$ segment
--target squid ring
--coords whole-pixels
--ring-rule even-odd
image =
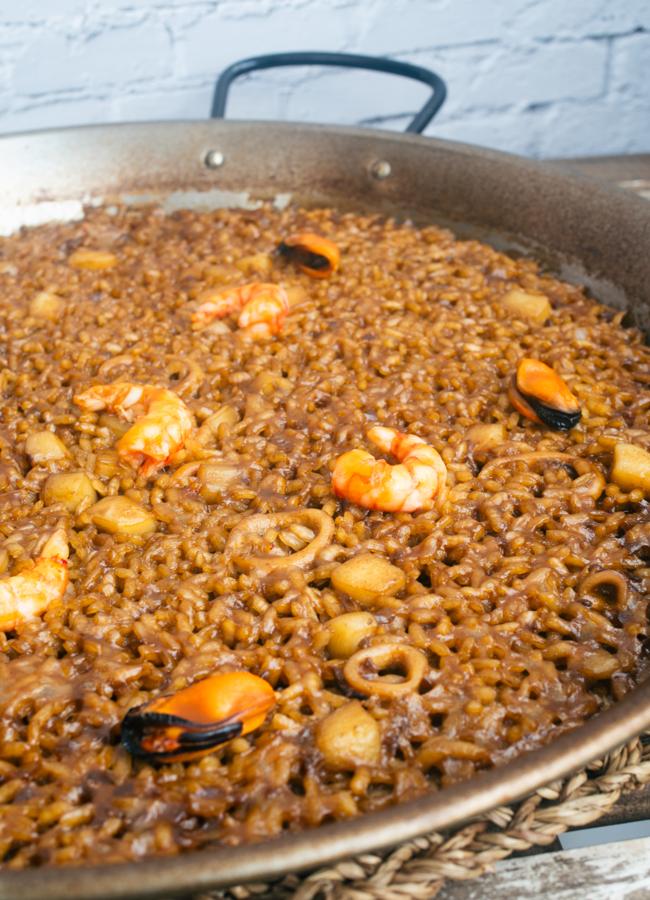
[[[604,586],[613,587],[616,598],[616,606],[620,609],[624,608],[627,603],[628,589],[628,584],[624,575],[616,570],[606,569],[588,575],[581,583],[579,589],[579,597],[582,598],[586,596],[597,596],[600,588]]]
[[[350,657],[343,668],[343,674],[350,687],[359,692],[368,695],[374,695],[386,699],[395,699],[415,692],[430,668],[426,656],[414,647],[393,643],[383,643],[359,650]],[[380,676],[378,670],[397,666],[405,672],[404,679],[396,681],[393,675]],[[377,674],[370,674],[368,670],[369,663],[377,670]]]
[[[98,368],[98,375],[101,377],[107,377],[114,368],[121,366],[132,366],[135,361],[134,356],[128,353],[123,353],[105,360]]]
[[[487,763],[491,760],[487,750],[477,744],[463,740],[456,740],[440,735],[429,738],[418,752],[416,757],[419,765],[426,769],[434,767],[441,768],[441,764],[448,759],[455,759],[468,760],[474,763]]]
[[[189,397],[199,388],[205,379],[205,374],[202,368],[195,360],[172,355],[166,355],[166,361],[165,370],[167,375],[170,380],[174,375],[179,377],[179,381],[175,384],[169,385],[171,389],[182,398]]]
[[[532,451],[525,453],[519,454],[508,457],[497,457],[486,464],[479,473],[478,478],[488,477],[498,467],[515,462],[524,461],[532,463],[544,461],[558,461],[562,464],[572,466],[580,476],[591,473],[597,474],[603,480],[597,467],[588,460],[575,455],[562,452],[548,451]]]
[[[264,573],[277,569],[291,566],[305,568],[311,564],[320,551],[331,543],[335,526],[331,517],[319,509],[304,508],[300,510],[250,516],[242,521],[231,531],[226,546],[226,555],[243,571],[256,571]],[[286,527],[294,524],[304,524],[315,532],[315,537],[301,550],[286,556],[262,556],[254,557],[248,556],[243,552],[247,542],[253,536],[262,536],[270,529]]]

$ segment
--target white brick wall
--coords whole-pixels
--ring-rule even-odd
[[[650,0],[0,0],[0,131],[7,132],[81,123],[174,118],[207,118],[216,74],[234,60],[259,53],[312,48],[390,55],[436,69],[449,83],[449,100],[427,133],[541,157],[650,151]],[[235,84],[229,107],[230,116],[371,124],[400,130],[427,95],[423,87],[387,76],[334,70],[292,69],[257,74]]]

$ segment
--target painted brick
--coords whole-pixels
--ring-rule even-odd
[[[0,0],[0,132],[122,119],[207,118],[216,74],[233,61],[255,54],[313,47],[390,55],[433,68],[449,82],[449,100],[427,133],[533,155],[562,155],[650,150],[648,79],[650,68],[650,0],[389,0]],[[236,83],[229,107],[229,116],[372,124],[401,131],[427,94],[423,88],[398,78],[311,68],[278,70],[256,74]]]
[[[442,118],[432,123],[426,130],[426,135],[472,144],[482,145],[507,152],[528,156],[537,156],[543,122],[541,115],[533,111],[517,110],[503,110],[489,113],[469,113],[460,119],[446,121]]]
[[[447,99],[439,116],[453,116],[475,107],[473,97],[475,92],[481,89],[481,80],[485,72],[491,70],[497,58],[501,58],[501,44],[495,40],[475,45],[437,48],[406,54],[401,58],[430,69],[442,76],[448,87]],[[492,108],[497,104],[491,99],[487,105]]]
[[[422,48],[441,47],[451,44],[469,44],[476,41],[497,40],[503,36],[508,20],[523,4],[523,0],[500,0],[494,3],[471,0],[381,0],[368,9],[367,23],[361,35],[361,41],[366,52],[385,54],[401,53]]]
[[[537,149],[538,156],[571,156],[592,155],[594,146],[599,147],[603,145],[616,148],[615,153],[637,152],[650,146],[648,142],[648,124],[650,120],[650,96],[644,100],[622,104],[611,99],[604,103],[577,104],[567,103],[557,104],[545,112],[545,125],[540,134]],[[645,145],[639,141],[639,135],[645,136]]]
[[[554,38],[558,37],[607,36],[623,33],[639,28],[650,28],[650,3],[646,0],[544,0],[544,2],[528,2],[512,19],[511,26],[513,33],[521,37],[528,36]]]
[[[494,42],[468,47],[449,47],[438,50],[434,49],[404,56],[408,60],[434,70],[444,78],[449,88],[449,95],[443,114],[457,114],[464,111],[548,103],[564,99],[587,99],[601,95],[605,88],[607,72],[608,49],[605,42],[586,40],[581,42],[527,43],[514,47]]]
[[[277,78],[273,79],[265,75],[252,75],[235,82],[229,95],[226,112],[226,118],[235,119],[268,120],[274,119],[286,121],[292,118],[287,108],[289,98],[293,91],[287,83]],[[318,121],[318,118],[308,117],[301,121]],[[297,88],[295,95],[300,97],[301,91]]]
[[[99,16],[110,16],[114,13],[121,13],[127,11],[148,11],[159,8],[170,8],[175,5],[185,7],[201,5],[205,8],[214,7],[216,3],[203,2],[199,4],[180,0],[86,0],[86,7],[91,18],[95,19]],[[59,0],[46,0],[46,2],[56,5]]]
[[[155,11],[158,21],[162,22],[169,31],[172,36],[175,52],[181,43],[179,39],[185,30],[200,23],[203,19],[214,11],[214,5],[207,5],[203,3],[192,4],[188,5],[183,4],[163,7],[157,7]]]
[[[207,119],[211,105],[213,89],[211,85],[177,88],[172,86],[161,91],[125,94],[115,100],[115,112],[117,120],[130,121],[146,121],[180,119]]]
[[[430,91],[428,87],[412,80],[385,74],[342,70],[334,71],[324,71],[320,77],[302,85],[289,94],[286,105],[286,117],[295,121],[326,121],[339,124],[354,124],[379,117],[393,116],[405,112],[416,112],[428,98]]]
[[[607,59],[607,47],[604,42],[587,40],[580,42],[571,41],[503,48],[490,59],[482,71],[477,74],[467,99],[475,107],[523,103],[527,105],[550,102],[565,99],[588,99],[601,95],[605,87]]]
[[[163,77],[171,72],[170,42],[168,34],[162,25],[154,24],[145,29],[137,28],[113,28],[87,35],[81,40],[74,40],[62,33],[43,31],[17,62],[14,75],[14,86],[17,94],[36,95],[74,89],[91,89],[99,85],[122,85],[127,82]]]
[[[316,35],[319,47],[341,50],[349,44],[354,25],[345,15],[333,15],[330,3],[312,0],[310,4],[294,7],[280,5],[273,7],[252,7],[251,16],[228,15],[228,6],[218,8],[185,31],[182,37],[184,48],[182,73],[217,73],[237,59],[249,56],[300,49],[301,36],[305,34],[305,44],[312,46]],[[358,7],[353,7],[351,20],[359,15]]]
[[[117,117],[112,110],[114,99],[94,97],[84,99],[77,97],[70,97],[41,105],[37,104],[21,109],[13,109],[3,115],[3,125],[8,133],[78,125],[103,123],[117,121]]]
[[[70,43],[64,34],[53,32],[43,29],[36,40],[26,46],[23,53],[18,59],[15,65],[13,79],[14,88],[19,95],[44,93],[51,94],[59,91],[74,90],[83,83],[83,74],[75,70],[70,57]]]
[[[612,43],[611,82],[611,88],[613,92],[647,99],[650,95],[650,35],[646,33],[617,38]],[[646,124],[646,133],[650,136],[650,120]],[[625,102],[625,98],[621,97],[621,102]]]
[[[51,21],[55,19],[62,19],[82,15],[86,7],[86,0],[19,0],[0,0],[0,23],[15,23]]]

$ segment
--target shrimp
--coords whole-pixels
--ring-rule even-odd
[[[212,320],[239,312],[238,326],[246,331],[247,336],[257,339],[267,337],[280,332],[285,317],[289,310],[289,301],[286,291],[279,285],[271,283],[254,282],[243,286],[227,288],[210,295],[192,315],[192,327],[196,330],[206,327]]]
[[[390,512],[411,512],[431,509],[442,504],[447,492],[446,479],[447,471],[444,463],[438,452],[419,437],[382,426],[376,426],[367,431],[367,437],[382,451],[394,455],[400,462],[394,466],[383,460],[377,460],[369,452],[359,449],[350,451],[337,458],[333,472],[332,481],[334,494],[366,508]]]
[[[35,559],[33,567],[21,573],[0,581],[0,631],[10,631],[15,629],[20,623],[43,613],[51,603],[62,598],[68,583],[67,561],[69,550],[66,534],[64,528],[57,528],[44,545],[40,555]]]
[[[151,385],[142,385],[122,382],[109,385],[97,385],[74,397],[74,402],[85,410],[109,410],[129,421],[136,419],[133,425],[119,440],[116,446],[119,456],[136,468],[146,477],[154,474],[169,462],[175,452],[183,447],[193,428],[193,418],[186,404],[173,392],[167,389]]]
[[[281,331],[284,319],[289,311],[289,301],[285,291],[281,286],[273,285],[274,291],[259,292],[246,303],[241,312],[238,321],[239,327],[245,329],[246,335],[254,339],[267,338]]]

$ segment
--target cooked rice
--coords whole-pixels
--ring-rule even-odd
[[[70,586],[62,603],[0,637],[0,857],[8,868],[117,861],[177,853],[210,844],[255,841],[384,808],[469,777],[576,727],[633,686],[644,670],[650,517],[642,491],[625,492],[611,482],[596,500],[575,483],[582,472],[598,471],[608,480],[613,446],[621,439],[650,449],[650,359],[640,334],[581,290],[542,273],[534,261],[510,258],[476,241],[457,241],[446,231],[331,211],[179,212],[167,216],[157,209],[89,210],[83,222],[27,230],[0,243],[3,411],[0,432],[0,573],[14,575],[37,553],[37,542],[63,520],[71,538]],[[278,690],[278,704],[262,728],[222,746],[199,761],[155,766],[132,759],[118,741],[126,710],[214,672],[250,669]],[[439,451],[449,470],[450,493],[442,513],[398,514],[371,512],[333,498],[330,473],[337,455],[366,444],[365,430],[377,422],[419,435]],[[172,387],[205,427],[194,447],[219,452],[209,479],[191,455],[147,482],[119,459],[113,448],[125,425],[115,415],[81,412],[71,397],[92,384],[126,380]],[[371,611],[377,628],[361,647],[395,644],[394,662],[376,684],[400,684],[415,650],[426,655],[427,673],[414,690],[360,697],[381,732],[381,761],[338,768],[326,763],[315,741],[316,725],[356,695],[343,672],[345,660],[329,657],[327,622],[357,608]],[[247,515],[320,508],[335,520],[334,539],[305,570],[242,571],[222,555],[230,530]],[[282,281],[298,299],[278,336],[263,343],[242,341],[233,318],[194,333],[189,316],[202,290],[251,280]],[[102,533],[85,515],[42,503],[41,488],[52,471],[88,472],[101,495],[124,494],[150,509],[158,522],[156,533],[137,537]],[[507,400],[507,385],[521,356],[536,356],[556,368],[581,402],[583,421],[568,433],[552,432],[519,417]],[[387,558],[406,576],[405,589],[363,606],[331,587],[334,568],[364,551]],[[273,254],[281,237],[303,228],[326,234],[341,247],[342,268],[329,280],[312,280]],[[289,557],[309,543],[315,530],[298,516],[251,542],[250,554]],[[513,286],[546,294],[554,310],[545,326],[512,317],[500,300]],[[69,458],[32,466],[24,450],[28,434],[52,429],[68,447]],[[76,270],[66,261],[78,247],[114,253],[118,265],[103,271]],[[508,439],[485,453],[477,453],[467,430],[477,423],[503,423]],[[30,315],[30,303],[40,290],[64,300],[56,322]],[[600,570],[616,570],[593,589],[584,581]],[[358,663],[355,678],[373,672]]]

